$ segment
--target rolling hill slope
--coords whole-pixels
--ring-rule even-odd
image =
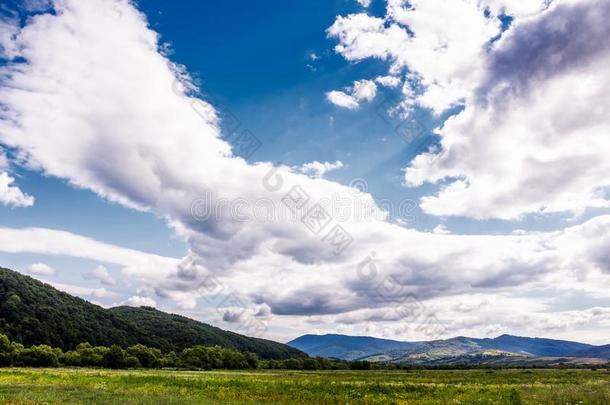
[[[287,344],[304,352],[311,356],[332,357],[347,360],[351,360],[386,351],[404,349],[414,346],[415,343],[390,340],[371,337],[355,336],[350,336],[334,334],[329,334],[325,335],[304,335],[287,343]]]
[[[539,356],[572,356],[576,353],[583,350],[589,349],[595,347],[592,345],[569,341],[540,338],[536,338],[513,336],[504,334],[493,339],[471,339],[478,343],[481,347],[517,353]]]
[[[214,345],[255,352],[262,359],[282,359],[305,355],[298,350],[283,344],[267,340],[251,338],[217,328],[200,322],[176,315],[169,314],[150,308],[131,308],[123,307],[106,309],[60,291],[49,285],[7,269],[0,268],[0,333],[6,334],[11,340],[22,343],[27,346],[37,344],[46,344],[68,350],[74,349],[81,342],[107,346],[114,344],[125,346],[140,343],[166,351],[173,350],[178,351],[197,344]]]
[[[139,341],[147,345],[161,348],[166,351],[175,350],[196,345],[216,345],[234,348],[241,351],[248,351],[256,353],[262,358],[281,359],[304,355],[304,353],[286,345],[263,339],[248,337],[196,321],[179,315],[165,313],[149,307],[123,307],[110,308],[109,311],[122,320],[135,324],[140,334]],[[152,341],[148,344],[146,343],[151,337]]]
[[[606,359],[610,360],[610,345],[597,346],[591,347],[587,349],[582,350],[576,353],[575,352],[575,356],[580,357],[586,357]]]

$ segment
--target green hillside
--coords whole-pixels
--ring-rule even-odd
[[[49,285],[7,269],[0,268],[0,333],[4,333],[12,340],[27,345],[45,344],[65,350],[73,350],[79,343],[88,342],[94,345],[110,346],[116,344],[124,347],[139,343],[166,351],[173,350],[178,351],[194,345],[213,345],[254,352],[262,359],[282,359],[304,355],[298,350],[279,343],[262,339],[251,338],[227,331],[187,318],[158,311],[151,308],[131,308],[123,307],[106,309],[60,291]]]
[[[139,342],[148,346],[157,347],[165,351],[172,350],[176,351],[197,345],[217,345],[234,348],[240,351],[247,351],[257,353],[261,358],[270,359],[283,359],[298,356],[305,356],[303,352],[286,345],[267,340],[248,337],[224,330],[178,315],[165,313],[149,307],[118,307],[108,310],[124,321],[136,324],[141,337]]]

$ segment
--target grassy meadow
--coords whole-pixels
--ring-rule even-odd
[[[118,371],[87,369],[34,369],[13,368],[0,370],[0,403],[5,404],[246,404],[270,403],[337,404],[601,404],[610,404],[610,370],[476,370],[442,371],[433,370],[417,371],[324,371],[320,372],[292,371],[223,371],[197,372],[164,370],[158,371]]]

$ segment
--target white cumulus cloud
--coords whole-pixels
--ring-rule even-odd
[[[403,108],[419,106],[439,114],[452,106],[461,105],[465,108],[434,131],[440,138],[440,148],[419,155],[406,167],[405,178],[407,186],[417,187],[427,182],[440,184],[439,190],[422,198],[421,207],[427,213],[439,216],[460,216],[480,219],[499,218],[515,221],[530,213],[570,213],[578,215],[588,208],[604,208],[610,206],[607,190],[610,185],[608,159],[603,155],[610,145],[606,135],[610,130],[608,94],[610,85],[607,67],[610,62],[610,48],[606,39],[610,34],[605,22],[610,16],[609,2],[598,0],[519,1],[497,0],[476,1],[462,0],[447,2],[439,0],[387,0],[387,14],[382,18],[370,16],[364,13],[338,17],[328,31],[329,36],[338,40],[336,51],[350,61],[376,57],[391,62],[389,73],[395,75],[408,70],[411,79],[403,88]],[[514,20],[504,32],[500,16],[510,15]]]
[[[610,206],[610,201],[604,191],[610,184],[610,162],[603,151],[610,149],[610,102],[607,95],[610,90],[610,78],[607,67],[610,63],[610,47],[605,39],[610,33],[603,21],[610,17],[610,6],[607,2],[584,1],[573,4],[558,3],[538,17],[518,24],[498,42],[489,56],[485,74],[477,89],[469,98],[464,111],[448,120],[439,131],[442,149],[436,159],[430,159],[432,154],[419,155],[407,168],[405,181],[412,186],[454,178],[435,195],[422,199],[422,208],[433,215],[453,215],[480,218],[516,219],[527,213],[583,212],[586,208]]]
[[[100,265],[93,270],[83,274],[83,278],[87,280],[99,280],[102,284],[112,286],[116,285],[116,280],[112,276],[106,267]]]
[[[334,90],[326,93],[327,100],[333,104],[337,106],[353,110],[358,109],[359,105],[358,101],[353,96],[349,95],[342,91]]]
[[[145,306],[152,307],[156,307],[157,304],[156,304],[155,300],[149,297],[137,296],[132,296],[119,305],[123,305],[135,307]]]
[[[28,272],[31,274],[41,276],[53,276],[56,274],[56,270],[53,268],[43,263],[35,263],[28,267]]]
[[[0,202],[1,204],[13,207],[28,207],[34,205],[34,198],[24,192],[14,185],[14,178],[10,176],[5,172],[0,172]]]
[[[348,89],[348,93],[341,91],[331,91],[326,94],[327,100],[339,107],[348,108],[346,109],[354,110],[359,108],[361,103],[371,101],[377,96],[377,87],[374,81],[368,80],[362,80],[353,82],[353,86]]]
[[[342,168],[344,165],[341,161],[331,162],[324,162],[312,161],[304,164],[298,168],[300,172],[315,178],[322,178],[328,172]]]

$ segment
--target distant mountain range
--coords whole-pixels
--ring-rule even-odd
[[[495,338],[479,338],[457,337],[453,339],[418,342],[408,342],[365,337],[332,334],[328,335],[303,335],[287,344],[312,356],[330,357],[347,360],[364,360],[378,362],[436,365],[509,364],[555,364],[559,362],[588,363],[604,363],[610,360],[610,345],[602,346],[595,346],[583,343],[560,340],[502,335]]]
[[[228,331],[178,315],[165,313],[149,307],[119,307],[106,309],[60,291],[35,279],[7,269],[0,268],[0,333],[6,334],[11,340],[26,345],[45,344],[65,350],[73,350],[79,343],[88,342],[94,345],[108,346],[117,344],[123,347],[139,343],[166,351],[179,351],[195,345],[216,345],[237,350],[255,352],[261,359],[286,359],[305,355],[301,351],[286,345],[268,340],[249,337]]]
[[[304,335],[287,343],[287,344],[304,352],[312,356],[316,356],[346,360],[353,360],[389,351],[397,351],[413,347],[417,343],[390,340],[371,337],[339,335],[337,334],[328,334],[326,335]]]
[[[605,345],[601,346],[596,346],[577,352],[578,357],[586,357],[597,358],[610,359],[610,345]]]

